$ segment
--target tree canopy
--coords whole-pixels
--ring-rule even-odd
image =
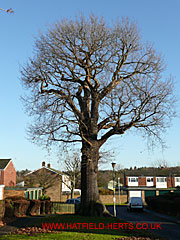
[[[34,138],[44,137],[49,140],[70,142],[75,141],[81,141],[82,138],[88,140],[81,129],[88,129],[90,121],[96,115],[95,103],[98,102],[98,141],[100,146],[111,136],[115,134],[122,134],[128,129],[132,127],[140,130],[144,130],[148,135],[153,135],[158,137],[160,132],[167,126],[168,121],[174,114],[172,106],[174,99],[172,95],[173,86],[170,78],[166,80],[161,80],[161,74],[164,69],[164,66],[161,55],[157,53],[150,44],[143,44],[140,38],[136,25],[127,19],[123,19],[121,23],[117,23],[110,27],[101,19],[91,16],[88,20],[82,17],[74,22],[65,20],[57,23],[44,34],[40,35],[35,44],[35,53],[33,57],[22,71],[22,78],[24,85],[26,85],[33,95],[28,100],[28,111],[37,118],[31,132]]]

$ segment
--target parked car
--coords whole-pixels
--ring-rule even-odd
[[[79,199],[75,199],[71,198],[72,199],[67,199],[65,203],[68,204],[79,204],[80,202],[80,200]]]
[[[143,205],[143,201],[141,197],[131,197],[129,200],[127,207],[128,212],[129,211],[133,211],[131,210],[135,209],[143,211],[144,206]]]

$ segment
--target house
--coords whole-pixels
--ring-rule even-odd
[[[46,164],[48,165],[46,166],[45,162],[42,162],[42,166],[38,169],[29,173],[24,176],[24,186],[30,188],[41,187],[44,194],[50,197],[52,202],[53,201],[62,201],[62,194],[66,193],[70,193],[71,186],[71,182],[68,175],[55,169],[51,167],[50,163]],[[33,194],[30,198],[34,198]]]
[[[0,185],[11,186],[16,186],[16,171],[14,167],[13,163],[11,159],[0,159]]]
[[[112,190],[117,186],[117,182],[113,180],[110,180],[108,183],[107,188],[111,190]]]
[[[124,176],[125,180],[124,180],[126,188],[127,187],[146,187],[165,188],[172,188],[180,186],[180,168],[176,167],[178,168],[148,168],[140,169],[128,170],[124,172]]]
[[[137,197],[142,197],[145,202],[145,198],[149,196],[154,196],[164,194],[170,192],[179,192],[179,190],[178,185],[180,188],[180,167],[174,167],[172,168],[142,168],[138,169],[134,168],[134,170],[126,170],[124,173],[124,179],[125,187],[128,193],[128,197],[136,196]]]

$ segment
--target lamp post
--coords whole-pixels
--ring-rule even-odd
[[[118,189],[119,201],[119,206],[120,204],[120,177],[118,177]]]
[[[115,192],[115,183],[114,185],[115,181],[115,167],[116,163],[114,162],[112,162],[113,174],[113,196],[114,210],[114,216],[116,216],[116,206],[115,203],[116,205]]]

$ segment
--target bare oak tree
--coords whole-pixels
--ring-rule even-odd
[[[74,198],[74,192],[76,184],[76,182],[80,176],[80,169],[81,163],[80,158],[78,152],[74,152],[70,155],[66,156],[65,160],[64,161],[65,165],[65,169],[66,173],[68,173],[70,181],[71,181],[71,188],[70,186],[71,194],[71,198]]]
[[[101,147],[111,136],[124,134],[128,130],[133,129],[152,139],[161,140],[161,132],[166,129],[171,119],[175,115],[173,108],[175,101],[173,94],[173,84],[172,79],[162,79],[162,73],[164,69],[164,64],[161,57],[150,44],[142,43],[136,24],[125,19],[110,26],[103,20],[92,15],[88,18],[81,16],[74,21],[64,20],[49,28],[46,34],[41,34],[35,41],[34,55],[23,68],[21,72],[23,85],[27,88],[29,94],[24,98],[27,110],[34,120],[29,130],[33,141],[66,142],[66,143],[81,142],[82,146],[81,151],[82,155],[81,162],[81,206],[82,214],[87,215],[101,214],[97,208],[99,197],[97,182],[99,151]]]

